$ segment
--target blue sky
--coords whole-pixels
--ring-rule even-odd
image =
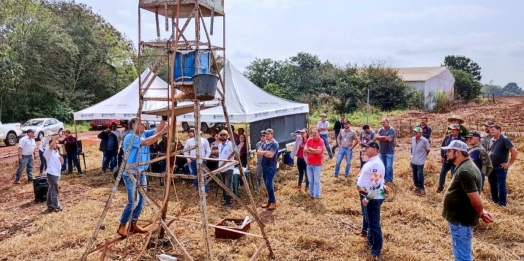
[[[439,66],[447,55],[465,55],[482,66],[482,83],[491,82],[503,86],[510,82],[515,82],[524,89],[524,14],[524,1],[518,0],[493,1],[483,0],[438,0],[394,0],[326,0],[322,1],[304,0],[225,0],[226,18],[226,56],[241,72],[256,58],[267,58],[282,60],[302,52],[318,55],[320,59],[343,65],[349,63],[365,64],[375,61],[382,61],[393,67]],[[134,42],[138,42],[138,0],[76,0],[90,6]],[[142,40],[156,39],[155,19],[152,13],[142,10]],[[216,18],[212,44],[222,46],[222,19]],[[161,38],[169,37],[170,33],[163,30],[164,21],[161,16]]]

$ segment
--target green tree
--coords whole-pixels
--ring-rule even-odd
[[[491,81],[489,84],[486,84],[482,86],[481,91],[483,93],[496,95],[494,96],[501,96],[503,92],[502,89],[502,87],[498,85],[494,85]]]
[[[507,95],[521,95],[523,94],[523,90],[514,82],[510,82],[512,83],[509,83],[505,86],[502,88],[502,92],[505,93],[507,93]]]
[[[448,66],[450,70],[461,70],[469,73],[473,75],[475,80],[480,81],[482,77],[481,74],[481,67],[476,63],[471,60],[471,59],[464,56],[459,56],[449,55],[445,57],[444,61],[444,65]]]
[[[455,79],[454,89],[456,98],[461,99],[467,102],[473,100],[481,94],[482,84],[476,80],[473,75],[467,72],[460,70],[455,69],[451,71]]]

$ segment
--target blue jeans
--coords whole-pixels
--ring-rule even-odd
[[[137,191],[135,184],[128,175],[132,174],[125,174],[121,177],[124,179],[128,201],[123,211],[120,220],[120,224],[124,224],[128,222],[130,218],[133,220],[137,220],[143,208],[145,201],[144,197],[142,196],[140,192],[136,193],[137,197],[134,208],[133,210],[133,203],[135,195],[135,191]],[[145,175],[140,175],[139,180],[139,184],[143,187],[147,186],[147,180]],[[135,179],[137,176],[135,174]]]
[[[310,165],[308,163],[307,168],[307,173],[308,179],[310,183],[310,188],[309,192],[312,197],[316,198],[320,198],[321,192],[321,185],[320,178],[321,174],[322,166]]]
[[[447,161],[445,161],[442,165],[439,180],[438,190],[442,190],[444,189],[446,174],[447,176],[447,172],[451,170],[452,176],[455,168],[455,165]]]
[[[448,222],[451,237],[453,254],[455,261],[472,261],[471,249],[472,251],[472,235],[473,227],[463,226],[459,224],[455,225]]]
[[[413,182],[415,187],[421,190],[424,190],[424,164],[422,165],[416,165],[412,163],[411,162],[411,166],[413,175]]]
[[[492,171],[488,177],[488,180],[490,184],[491,190],[491,194],[492,200],[496,203],[501,206],[506,206],[507,202],[507,191],[506,182],[507,174],[507,170],[506,170],[502,168],[497,168]]]
[[[72,173],[73,169],[73,164],[74,164],[77,170],[78,174],[82,174],[82,171],[79,163],[78,158],[77,152],[70,152],[68,153],[67,154],[68,172],[70,174]]]
[[[63,154],[62,156],[64,160],[62,165],[61,168],[61,172],[65,171],[66,169],[68,159],[67,154]]]
[[[346,160],[345,176],[348,177],[350,172],[352,155],[353,151],[349,148],[344,148],[340,147],[337,156],[335,168],[335,172],[334,173],[335,177],[338,177],[342,160],[345,158]]]
[[[104,172],[106,171],[108,167],[112,170],[116,167],[116,151],[109,150],[105,150],[107,151],[104,151],[102,169]],[[69,162],[69,159],[68,160]]]
[[[303,179],[304,175],[305,177],[305,187],[308,188],[309,186],[309,181],[307,175],[307,165],[304,159],[305,158],[297,158],[297,166],[299,174],[298,182],[298,186],[301,186]]]
[[[390,154],[382,153],[380,155],[380,159],[381,159],[385,166],[385,178],[384,176],[385,181],[389,182],[393,182],[393,166],[394,154]]]
[[[384,200],[385,199],[374,199],[369,201],[367,206],[366,206],[368,222],[369,226],[369,232],[367,238],[367,242],[371,249],[371,255],[379,256],[381,253],[383,242],[381,227],[380,222],[380,208]]]
[[[15,180],[18,181],[19,181],[22,173],[25,168],[27,167],[27,174],[28,180],[32,180],[33,177],[32,174],[34,160],[33,155],[22,155],[22,159],[19,161],[19,165],[16,172]]]
[[[362,226],[361,233],[368,234],[369,227],[368,216],[367,207],[366,207],[362,204],[363,196],[360,196],[360,202],[362,214],[363,219],[362,224]]]
[[[40,165],[39,169],[39,173],[42,174],[44,169],[47,168],[45,156],[44,158],[44,152],[40,150],[38,150],[39,152]]]
[[[333,156],[328,139],[328,135],[326,134],[320,134],[320,139],[321,137],[324,141],[325,147],[327,151],[330,158],[330,160]]]
[[[274,190],[273,180],[276,172],[276,168],[268,167],[263,166],[263,177],[268,194],[268,202],[269,204],[274,203],[276,203],[276,200]]]
[[[190,166],[190,175],[197,176],[197,164],[196,160],[192,160]],[[196,191],[198,191],[199,187],[198,181],[199,182],[198,177],[197,179],[193,179],[193,183],[195,187]],[[205,193],[208,193],[209,191],[209,187],[207,184],[205,187]],[[207,181],[207,178],[204,178],[204,183],[208,182]],[[206,164],[206,160],[205,162],[204,160],[202,164]]]

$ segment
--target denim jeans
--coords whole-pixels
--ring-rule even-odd
[[[103,160],[102,169],[104,172],[106,171],[108,167],[112,170],[116,167],[116,151],[109,150],[105,150],[104,153]]]
[[[330,160],[333,156],[328,139],[328,135],[326,134],[320,134],[320,138],[322,138],[324,142],[325,146],[326,149],[330,158]]]
[[[448,222],[451,237],[453,254],[455,261],[472,261],[471,249],[472,251],[472,235],[473,227],[463,226],[459,224],[455,225]]]
[[[307,164],[307,173],[308,179],[310,183],[310,188],[309,192],[312,197],[316,198],[320,198],[321,192],[321,184],[320,179],[322,168],[322,166],[312,165]]]
[[[28,180],[32,180],[33,177],[32,174],[34,160],[33,155],[22,155],[22,159],[19,161],[19,165],[16,172],[15,180],[18,181],[19,181],[22,173],[25,168],[27,167],[27,174]]]
[[[133,220],[137,220],[143,208],[145,201],[144,197],[141,194],[136,188],[135,184],[128,175],[133,175],[131,174],[125,174],[121,177],[124,179],[128,201],[123,211],[120,220],[120,224],[124,224],[128,222],[130,218]],[[147,180],[145,175],[140,175],[139,180],[139,184],[143,187],[147,187]],[[137,199],[136,199],[134,208],[133,210],[133,205],[135,194],[137,195]],[[134,176],[136,179],[137,175]]]
[[[309,186],[309,180],[307,176],[307,165],[304,158],[297,158],[297,166],[299,174],[298,181],[298,186],[301,186],[304,176],[305,176],[305,187],[308,188]]]
[[[53,209],[61,209],[61,207],[58,199],[59,191],[59,184],[60,176],[58,176],[47,174],[48,188],[47,194],[46,196],[47,208],[52,210]]]
[[[64,160],[62,165],[61,168],[61,172],[65,171],[66,169],[68,159],[67,154],[63,154],[62,156]]]
[[[45,156],[44,158],[44,152],[40,150],[38,150],[39,152],[40,165],[39,169],[39,173],[42,174],[44,169],[47,168]]]
[[[335,142],[335,145],[332,147],[333,153],[335,149],[338,148],[339,148],[338,143]],[[335,133],[335,140],[336,142],[340,133]]]
[[[360,202],[363,220],[362,222],[362,226],[361,233],[368,234],[369,227],[368,216],[367,207],[366,207],[362,204],[363,196],[360,196]]]
[[[232,187],[233,179],[233,172],[235,172],[231,169],[220,173],[221,174],[221,178],[224,183],[229,189],[233,191],[233,185]],[[230,205],[232,196],[225,190],[223,190],[223,196],[226,205]]]
[[[192,160],[190,166],[190,175],[197,176],[197,164],[196,160]],[[197,179],[193,179],[193,183],[195,187],[196,191],[198,191],[199,187],[198,181],[199,182],[198,177]],[[205,187],[205,193],[208,193],[209,191],[209,187],[207,184]],[[204,183],[208,182],[207,181],[207,178],[204,178]],[[202,164],[206,164],[206,160],[205,162],[204,160]]]
[[[266,167],[263,166],[263,177],[268,194],[268,203],[276,203],[276,199],[275,197],[273,180],[276,172],[276,168]]]
[[[389,182],[393,182],[393,166],[394,154],[390,154],[382,153],[380,155],[380,159],[381,159],[385,166],[385,178],[384,176],[385,181]]]
[[[379,256],[381,253],[383,242],[381,227],[380,220],[380,208],[384,200],[385,199],[374,199],[369,201],[366,207],[369,227],[369,232],[367,238],[367,242],[370,247],[371,245],[371,255]]]
[[[82,171],[78,160],[78,156],[76,151],[74,152],[68,152],[67,154],[68,172],[70,174],[72,174],[73,168],[73,164],[74,164],[77,170],[78,174],[82,174]]]
[[[421,190],[424,190],[424,164],[422,165],[416,165],[412,163],[411,162],[411,166],[413,175],[413,182],[415,187]]]
[[[488,177],[488,180],[490,184],[491,190],[491,194],[492,200],[496,203],[501,206],[506,206],[507,202],[507,191],[506,182],[507,174],[507,170],[506,170],[502,168],[495,168]]]
[[[335,168],[335,172],[334,173],[335,177],[338,177],[342,160],[345,158],[346,160],[345,176],[348,177],[350,172],[352,155],[353,151],[349,148],[344,148],[340,147],[338,152],[337,155]]]
[[[444,189],[446,174],[447,176],[447,172],[451,170],[452,176],[455,168],[455,165],[447,161],[445,161],[442,165],[439,180],[438,190],[442,190]]]

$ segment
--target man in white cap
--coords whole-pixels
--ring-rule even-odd
[[[25,133],[28,134],[19,140],[18,151],[18,155],[19,165],[16,172],[14,184],[20,184],[20,177],[25,167],[27,167],[27,172],[28,182],[32,182],[32,172],[33,168],[34,158],[36,158],[36,154],[35,147],[36,149],[36,144],[34,136],[34,129],[30,129]]]
[[[320,115],[322,120],[317,123],[317,128],[319,132],[320,136],[320,138],[324,141],[325,147],[331,160],[333,158],[333,154],[331,149],[330,146],[328,138],[329,127],[329,123],[326,119],[326,115],[327,114],[323,113]]]
[[[438,186],[437,193],[440,193],[444,191],[445,179],[448,172],[451,171],[453,176],[455,166],[453,163],[448,161],[446,151],[441,149],[441,163],[442,163]],[[452,141],[457,140],[464,142],[464,139],[459,135],[460,131],[460,124],[452,124],[449,128],[451,133],[445,137],[441,145],[443,147],[449,145]]]
[[[444,196],[442,216],[448,221],[452,243],[453,256],[455,260],[472,260],[471,249],[472,251],[472,235],[473,228],[479,224],[479,218],[486,223],[494,222],[493,218],[488,212],[484,210],[482,200],[480,196],[481,186],[481,175],[480,171],[470,159],[468,153],[468,147],[463,141],[457,140],[453,140],[449,145],[440,148],[446,152],[448,161],[452,162],[456,167],[450,186]]]

